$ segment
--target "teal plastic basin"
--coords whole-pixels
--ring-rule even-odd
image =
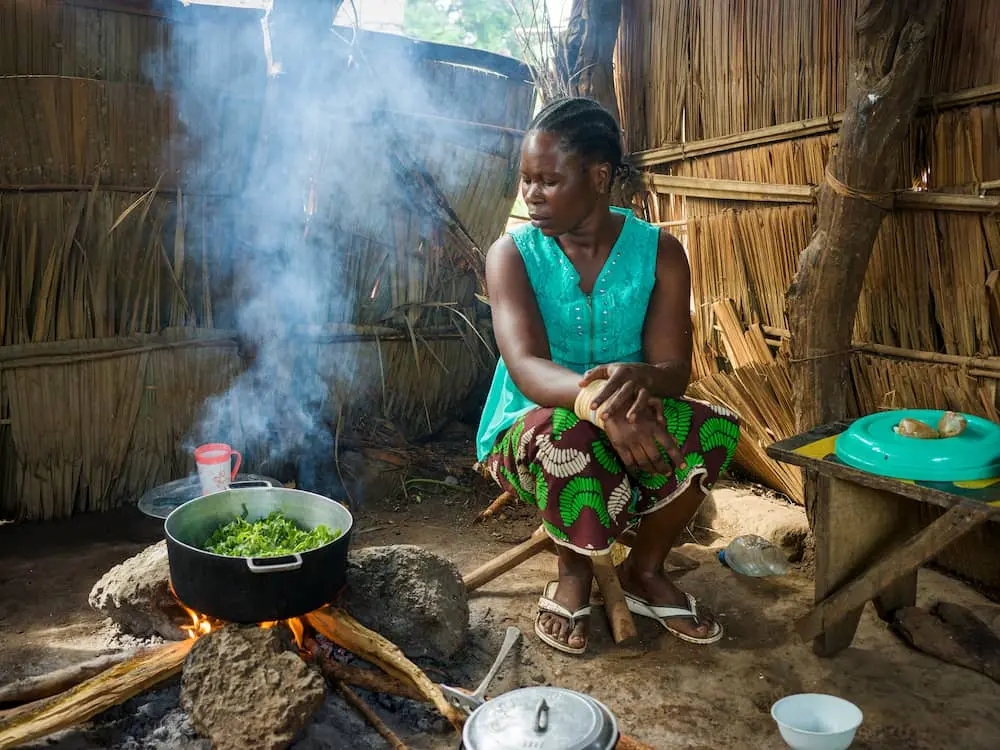
[[[835,454],[840,461],[852,467],[885,477],[918,481],[949,482],[979,480],[1000,477],[1000,425],[976,416],[964,415],[969,425],[959,436],[940,439],[921,439],[897,435],[893,429],[903,418],[918,419],[934,428],[946,412],[942,410],[896,410],[873,414],[857,420],[836,439]]]

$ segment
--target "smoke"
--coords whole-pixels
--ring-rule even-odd
[[[384,113],[390,109],[431,111],[420,76],[405,56],[370,58],[350,33],[332,29],[333,1],[278,0],[273,13],[194,6],[174,11],[172,66],[158,72],[195,147],[184,164],[183,187],[189,194],[225,194],[212,208],[230,229],[223,246],[215,248],[219,268],[233,291],[227,320],[215,320],[215,326],[233,325],[252,350],[252,365],[228,390],[203,405],[202,417],[190,436],[192,446],[205,441],[230,442],[248,454],[258,471],[296,463],[300,485],[315,489],[333,456],[331,427],[342,405],[331,399],[331,379],[378,378],[378,373],[358,373],[349,345],[337,350],[336,357],[322,356],[315,337],[333,324],[357,321],[359,305],[367,305],[366,318],[377,319],[388,311],[378,286],[359,300],[352,249],[358,236],[391,245],[388,222],[404,191],[386,156],[396,148],[408,153],[425,149],[430,135],[425,124],[387,128]],[[339,392],[351,394],[350,381]]]

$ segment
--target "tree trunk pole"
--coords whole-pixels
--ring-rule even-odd
[[[942,0],[864,0],[856,24],[858,44],[847,96],[847,105],[836,148],[827,167],[827,176],[819,191],[816,227],[810,242],[800,256],[797,273],[789,289],[787,299],[797,428],[801,431],[848,416],[853,412],[850,373],[852,336],[859,298],[877,234],[885,214],[892,209],[892,191],[896,185],[900,148],[927,83],[931,42],[944,5]],[[807,512],[811,509],[815,488],[807,489]]]
[[[561,72],[566,78],[565,84],[571,95],[591,98],[599,102],[620,120],[614,80],[614,51],[618,35],[621,15],[621,0],[574,0],[566,31],[563,35]]]

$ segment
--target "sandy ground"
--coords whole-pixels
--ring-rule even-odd
[[[531,635],[537,595],[554,573],[554,558],[543,554],[483,588],[472,600],[473,639],[467,655],[484,672],[507,624],[517,625],[525,635],[523,646],[499,677],[494,691],[542,682],[587,691],[608,704],[626,731],[657,748],[774,748],[783,746],[768,712],[772,702],[785,695],[805,691],[832,692],[856,702],[866,715],[854,747],[923,749],[1000,747],[1000,686],[981,675],[943,663],[908,648],[878,620],[869,604],[853,647],[831,660],[818,659],[791,631],[791,623],[809,609],[812,583],[803,569],[779,579],[747,579],[720,567],[713,553],[723,539],[709,546],[686,544],[679,550],[701,564],[680,576],[679,582],[720,616],[728,637],[712,647],[698,647],[681,642],[646,622],[640,622],[641,646],[627,650],[614,647],[599,609],[588,657],[564,657],[541,644]],[[0,683],[86,658],[107,645],[107,627],[86,603],[90,587],[105,570],[161,537],[161,524],[130,510],[45,525],[0,525]],[[400,500],[369,501],[360,517],[357,546],[414,542],[447,556],[465,572],[525,538],[536,522],[527,508],[513,509],[505,519],[474,526],[471,519],[490,496],[490,489],[467,474],[462,487],[474,484],[474,491],[451,491],[434,486],[436,493]],[[993,622],[1000,609],[960,583],[928,570],[921,575],[920,600],[925,605],[942,598],[969,606],[988,622]],[[411,739],[415,748],[455,747],[452,739],[431,736]],[[440,478],[425,464],[423,476]]]

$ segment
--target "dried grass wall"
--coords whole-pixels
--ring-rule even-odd
[[[259,17],[237,11],[198,9],[200,21],[230,43],[190,49],[178,17],[165,18],[154,1],[0,0],[0,217],[0,518],[45,519],[132,502],[145,489],[189,470],[184,441],[206,398],[225,390],[248,365],[255,341],[242,341],[234,332],[247,274],[256,271],[239,262],[246,231],[233,223],[269,113]],[[394,173],[400,180],[359,219],[346,212],[336,188],[318,181],[310,195],[313,229],[337,233],[341,255],[319,254],[315,272],[336,280],[353,304],[331,304],[322,329],[289,331],[289,341],[323,371],[332,402],[348,404],[344,418],[373,413],[410,437],[426,434],[446,421],[493,362],[478,329],[486,309],[476,301],[479,252],[501,231],[515,195],[520,130],[529,120],[535,91],[516,65],[496,74],[470,58],[447,62],[407,51],[429,96],[424,108],[386,113],[385,133],[401,127],[426,131],[419,154],[394,150],[392,142],[359,142],[372,174]],[[201,98],[204,109],[193,113],[173,94],[181,81],[210,69],[219,95]],[[260,112],[260,124],[229,126],[249,110]],[[230,80],[260,82],[233,90]],[[476,96],[455,97],[454,90],[476,91]]]
[[[626,136],[640,163],[654,175],[650,217],[665,224],[686,243],[692,264],[698,356],[724,372],[700,383],[701,392],[720,395],[729,387],[732,402],[778,404],[784,413],[791,409],[790,399],[779,405],[788,368],[780,347],[787,334],[784,295],[796,269],[798,256],[810,239],[814,215],[813,188],[822,181],[844,104],[857,0],[640,0],[625,5],[617,54],[619,91]],[[889,407],[919,406],[956,408],[996,419],[996,364],[983,358],[1000,354],[1000,255],[1000,17],[992,0],[949,1],[934,46],[929,97],[903,148],[896,208],[882,225],[861,299],[855,335],[859,350],[852,365],[858,413]],[[764,464],[763,445],[788,433],[793,423],[774,415],[753,415],[743,459],[760,477],[801,501],[801,486]],[[770,357],[733,347],[736,334],[719,317],[720,303],[771,347]]]

